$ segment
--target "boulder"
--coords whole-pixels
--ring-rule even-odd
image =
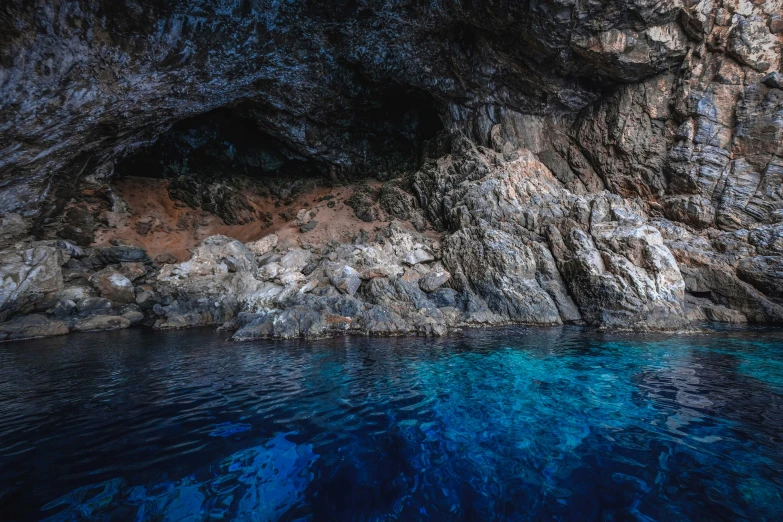
[[[152,262],[144,249],[138,246],[124,245],[115,246],[100,248],[99,253],[106,264],[129,263],[137,262],[144,263]]]
[[[112,310],[113,306],[111,301],[102,297],[87,297],[76,303],[76,308],[79,315],[83,317],[96,314],[103,314]]]
[[[57,318],[62,319],[66,318],[76,313],[76,304],[74,301],[67,299],[60,299],[53,309],[51,310],[51,314]]]
[[[74,325],[73,330],[79,332],[99,331],[125,329],[131,325],[131,321],[127,318],[122,316],[102,315],[94,315],[80,320]]]
[[[417,248],[406,255],[404,259],[405,263],[412,266],[421,263],[425,263],[430,262],[435,260],[434,256],[425,250],[421,248]]]
[[[6,322],[0,323],[0,341],[6,341],[63,335],[68,333],[69,329],[63,321],[47,318],[46,316],[37,314],[31,314],[14,318]]]
[[[281,268],[285,271],[301,271],[310,262],[311,256],[310,251],[297,248],[291,250],[282,257],[279,262]]]
[[[255,256],[262,256],[273,250],[278,245],[278,236],[275,234],[270,234],[258,240],[246,243],[244,244]]]
[[[50,246],[34,246],[36,247],[18,249],[14,248],[0,251],[0,321],[14,313],[31,311],[36,307],[51,305],[57,294],[63,287],[63,280],[61,266],[61,259],[58,249]]]
[[[170,253],[163,253],[156,256],[154,260],[156,264],[161,265],[170,264],[174,264],[178,262],[178,258]]]
[[[114,268],[106,268],[94,274],[90,277],[89,281],[102,297],[118,303],[131,303],[135,302],[135,293],[132,281]]]
[[[439,268],[429,272],[420,278],[418,282],[421,289],[426,292],[433,292],[442,286],[451,278],[451,274],[447,271],[441,268]]]
[[[361,285],[361,280],[357,271],[351,267],[346,265],[333,265],[327,268],[327,274],[332,285],[342,293],[353,296]]]

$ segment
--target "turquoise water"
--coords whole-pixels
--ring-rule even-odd
[[[158,332],[136,330],[0,345],[0,511],[2,520],[681,520],[781,520],[783,502],[783,331],[768,329],[714,330],[699,335],[655,336],[608,334],[580,328],[512,329],[474,331],[442,340],[345,338],[306,343],[229,343],[223,335],[205,330]]]

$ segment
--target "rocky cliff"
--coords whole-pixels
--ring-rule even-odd
[[[0,277],[0,339],[122,327],[144,321],[162,327],[217,325],[236,330],[235,338],[314,336],[338,332],[441,334],[458,326],[515,322],[545,324],[577,323],[616,328],[678,329],[699,321],[783,323],[783,102],[783,5],[780,0],[660,0],[494,2],[190,0],[7,0],[0,9]],[[138,175],[159,180],[166,193],[169,222],[120,184]],[[193,255],[165,252],[159,246],[181,236]],[[202,234],[212,219],[221,235]]]

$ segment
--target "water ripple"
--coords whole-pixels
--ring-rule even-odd
[[[0,346],[0,512],[5,520],[542,520],[638,519],[643,520],[776,520],[783,509],[783,332],[769,329],[717,330],[705,336],[664,336],[614,335],[576,328],[517,329],[479,331],[444,340],[344,338],[312,343],[228,343],[223,335],[208,331],[156,332],[133,330]]]

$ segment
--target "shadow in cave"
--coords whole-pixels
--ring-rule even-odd
[[[240,108],[220,108],[204,114],[178,122],[158,138],[153,145],[136,153],[116,165],[115,172],[119,177],[137,176],[168,180],[168,190],[171,198],[193,208],[200,208],[221,217],[226,224],[241,224],[253,221],[257,218],[255,210],[246,195],[251,193],[285,202],[300,193],[325,181],[327,170],[324,165],[297,155],[282,143],[261,130],[253,118],[244,115]]]
[[[371,90],[350,100],[350,110],[323,116],[307,125],[315,146],[287,143],[271,135],[262,128],[271,110],[256,102],[247,102],[231,107],[220,108],[176,123],[150,146],[128,157],[115,166],[117,177],[147,177],[167,180],[170,197],[192,208],[200,208],[219,216],[228,224],[243,224],[257,219],[247,194],[259,194],[287,206],[297,195],[320,186],[356,181],[367,177],[385,180],[417,169],[428,151],[428,146],[444,129],[433,98],[426,93],[398,88],[387,88],[381,91]]]

